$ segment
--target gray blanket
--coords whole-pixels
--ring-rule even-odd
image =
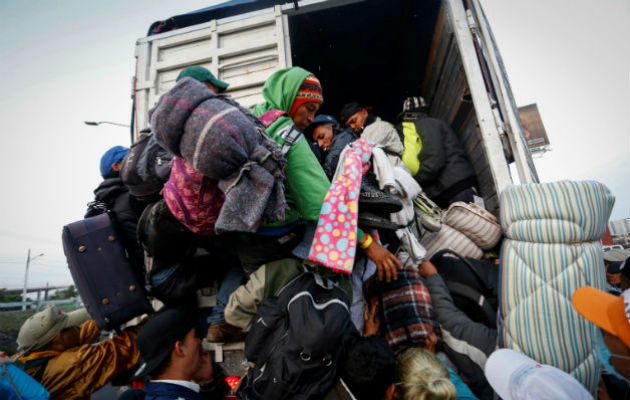
[[[157,105],[150,113],[151,126],[158,142],[172,153],[185,159],[200,173],[219,182],[219,188],[225,193],[226,198],[215,226],[216,232],[233,231],[251,232],[256,231],[261,222],[270,222],[283,219],[287,207],[284,196],[283,184],[286,161],[278,145],[264,134],[264,125],[246,109],[225,95],[216,95],[203,84],[191,78],[184,78],[160,98]]]

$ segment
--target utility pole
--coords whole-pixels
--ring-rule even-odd
[[[44,255],[44,253],[40,253],[40,254],[32,258],[31,257],[31,250],[29,247],[28,251],[26,265],[24,283],[22,298],[22,301],[25,302],[27,298],[26,296],[27,292],[28,277],[28,273],[30,262],[36,258]],[[26,304],[22,304],[22,310],[25,311],[26,309]]]

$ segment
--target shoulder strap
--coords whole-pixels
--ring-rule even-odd
[[[14,364],[25,372],[31,369],[35,368],[39,366],[40,367],[37,371],[33,377],[36,381],[41,383],[42,378],[48,363],[51,359],[56,356],[46,356],[44,357],[36,358],[20,364],[16,363]]]
[[[479,305],[485,315],[485,319],[490,323],[493,323],[496,318],[496,312],[488,302],[486,298],[479,292],[473,288],[469,286],[456,282],[450,281],[446,281],[446,285],[451,293],[459,295],[469,299]]]
[[[296,128],[295,124],[291,124],[288,132],[284,138],[284,142],[281,149],[283,155],[286,155],[292,146],[299,141],[302,136],[300,131]]]

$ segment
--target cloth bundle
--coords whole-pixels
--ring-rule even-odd
[[[562,181],[553,183],[510,186],[501,193],[501,225],[507,237],[503,244],[501,254],[500,299],[498,326],[499,346],[517,350],[533,358],[540,363],[552,365],[569,373],[582,383],[592,394],[596,394],[600,373],[600,364],[597,358],[594,340],[598,335],[598,329],[578,314],[572,306],[571,297],[579,287],[587,285],[603,289],[606,281],[599,239],[603,236],[615,199],[602,183],[589,181],[581,182]]]
[[[218,186],[225,194],[225,200],[215,225],[216,232],[229,231],[254,232],[262,221],[269,222],[283,219],[287,207],[284,195],[283,183],[286,161],[278,145],[264,134],[264,125],[247,110],[226,96],[215,94],[203,84],[191,78],[183,78],[171,90],[162,96],[150,114],[151,125],[157,141],[170,152],[185,159],[198,171],[205,176],[218,181]]]
[[[364,139],[359,139],[345,148],[340,159],[332,184],[323,202],[318,223],[309,254],[309,259],[326,266],[337,272],[348,274],[352,272],[356,252],[357,236],[358,202],[362,176],[366,173],[369,168],[372,151],[374,144]]]

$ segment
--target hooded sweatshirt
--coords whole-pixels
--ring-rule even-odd
[[[296,221],[301,218],[307,221],[317,221],[324,198],[329,188],[330,183],[317,159],[312,152],[307,141],[300,138],[290,149],[287,154],[287,162],[285,183],[286,187],[285,195],[289,209],[284,220],[267,226],[284,226]],[[258,117],[273,109],[289,112],[292,106],[299,88],[302,83],[311,73],[299,67],[293,67],[276,71],[267,79],[262,92],[265,102],[254,106],[252,110],[253,114]],[[282,116],[272,123],[266,130],[267,134],[281,146],[293,123],[292,119],[287,116]]]

